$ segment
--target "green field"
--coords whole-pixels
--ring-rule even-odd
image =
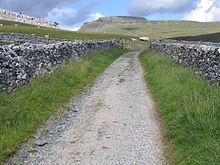
[[[194,36],[203,34],[207,34],[220,32],[220,22],[211,22],[205,23],[189,21],[153,21],[149,20],[145,21],[135,20],[126,20],[118,19],[114,18],[114,19],[103,21],[96,21],[89,23],[85,24],[80,30],[80,31],[85,32],[94,32],[99,33],[114,34],[118,34],[134,36],[148,36],[151,38],[168,38],[182,36]]]
[[[213,33],[211,34],[206,34],[195,36],[189,36],[175,37],[171,39],[181,40],[192,41],[196,41],[211,42],[220,42],[220,33]]]
[[[171,146],[169,149],[173,152],[175,164],[188,165],[220,165],[220,91],[220,87],[210,85],[207,80],[197,75],[192,71],[183,67],[179,64],[175,62],[166,55],[157,53],[148,49],[139,56],[146,75],[146,81],[153,95],[161,114],[161,116],[164,122],[165,131],[164,136]]]
[[[109,51],[99,52],[93,53],[87,57],[81,60],[72,62],[68,64],[60,66],[55,72],[49,75],[39,77],[26,86],[23,87],[12,93],[0,93],[0,163],[4,160],[9,156],[14,153],[21,143],[36,131],[37,128],[52,114],[67,103],[69,99],[75,95],[80,93],[85,87],[94,82],[97,76],[101,74],[114,60],[126,51],[118,48],[115,48]]]
[[[49,34],[51,38],[57,38],[75,40],[84,40],[103,39],[118,39],[125,38],[123,39],[128,39],[131,37],[120,35],[109,35],[103,34],[85,33],[81,33],[72,31],[64,30],[56,28],[51,28],[39,27],[31,25],[20,23],[8,21],[0,20],[0,24],[4,24],[2,25],[4,26],[0,27],[0,32],[18,33],[29,34],[34,34],[38,36],[44,36]],[[17,24],[17,26],[14,25]]]

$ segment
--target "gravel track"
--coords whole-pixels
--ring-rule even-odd
[[[160,133],[159,120],[154,105],[144,81],[143,72],[138,57],[138,52],[124,54],[113,63],[86,93],[82,93],[78,98],[73,100],[69,105],[69,109],[68,116],[53,124],[48,128],[47,133],[39,138],[35,143],[38,145],[33,152],[29,152],[25,159],[21,159],[23,164],[58,165],[69,165],[67,164],[81,165],[158,165],[164,164],[163,150]]]

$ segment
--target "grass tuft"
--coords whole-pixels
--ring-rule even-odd
[[[14,153],[21,143],[31,135],[49,116],[59,108],[65,105],[69,100],[73,96],[77,94],[83,90],[85,86],[92,83],[96,78],[100,74],[118,57],[126,51],[118,48],[115,48],[110,51],[106,51],[93,53],[85,58],[78,61],[71,62],[65,65],[60,66],[55,72],[49,75],[39,77],[34,80],[28,85],[24,87],[19,89],[13,93],[0,93],[0,162],[5,160],[9,156]]]
[[[170,141],[175,157],[175,164],[192,165],[215,165],[220,164],[220,88],[209,84],[207,80],[197,75],[192,71],[183,67],[168,57],[150,50],[146,50],[139,56],[146,74],[146,80],[151,91],[160,110],[162,118],[164,119],[165,125],[165,137]]]

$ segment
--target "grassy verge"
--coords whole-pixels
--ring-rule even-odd
[[[165,127],[165,137],[170,141],[175,157],[175,164],[192,165],[215,165],[220,164],[220,88],[215,86],[211,86],[208,82],[191,71],[178,64],[165,55],[156,53],[150,50],[147,50],[141,54],[140,58],[146,74],[146,80],[151,91],[160,110],[162,118],[164,119]]]
[[[115,48],[110,51],[99,52],[93,53],[84,59],[61,66],[52,74],[45,76],[40,77],[31,82],[30,84],[20,89],[13,93],[5,94],[7,93],[0,93],[0,162],[4,160],[9,156],[15,152],[17,147],[37,129],[39,125],[43,123],[50,115],[60,107],[66,104],[72,96],[77,94],[82,91],[85,86],[94,82],[95,78],[99,75],[118,57],[126,51],[118,48]]]

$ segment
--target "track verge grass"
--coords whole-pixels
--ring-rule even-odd
[[[69,63],[61,66],[55,70],[53,74],[38,77],[25,87],[19,89],[13,93],[0,93],[0,164],[9,156],[14,153],[21,143],[31,135],[49,116],[59,108],[66,104],[72,96],[76,95],[83,90],[86,85],[93,83],[97,76],[101,74],[113,61],[127,51],[117,48],[115,48],[109,51],[96,52],[89,55],[85,58],[78,61],[69,62]]]
[[[148,85],[154,97],[159,109],[165,125],[165,131],[164,136],[171,144],[175,159],[175,164],[188,165],[215,165],[220,164],[220,87],[210,85],[207,80],[197,75],[190,70],[182,66],[163,54],[157,53],[151,50],[146,50],[140,54],[140,59],[145,72],[145,77]]]

